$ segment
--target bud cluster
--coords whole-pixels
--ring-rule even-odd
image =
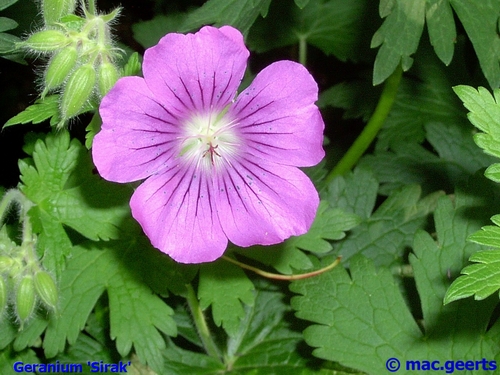
[[[11,190],[4,195],[0,202],[0,314],[10,305],[17,319],[22,326],[33,314],[37,305],[41,304],[49,311],[53,311],[57,308],[58,296],[58,290],[53,277],[43,269],[36,254],[35,247],[36,238],[31,232],[31,225],[26,211],[33,205],[17,190]],[[23,236],[22,243],[18,245],[10,239],[3,221],[9,208],[13,203],[21,206],[20,213],[20,220],[23,225]]]
[[[59,128],[63,127],[69,120],[79,114],[95,108],[100,98],[106,94],[116,82],[120,74],[115,62],[120,50],[114,46],[110,31],[110,24],[115,20],[119,13],[119,8],[108,14],[96,14],[93,1],[89,1],[88,8],[83,2],[82,7],[82,17],[71,13],[75,7],[74,0],[42,0],[42,10],[45,22],[44,28],[36,32],[20,43],[19,47],[30,53],[47,57],[48,63],[44,72],[41,93],[42,98],[49,93],[55,93],[60,95],[60,117]]]

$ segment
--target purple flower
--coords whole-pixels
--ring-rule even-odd
[[[123,77],[103,99],[100,108],[103,124],[93,143],[93,159],[100,174],[107,180],[118,182],[145,180],[135,191],[130,202],[133,217],[138,221],[154,246],[181,263],[196,263],[213,261],[223,254],[229,240],[239,246],[276,244],[291,236],[306,233],[313,222],[319,202],[318,194],[308,177],[297,168],[316,165],[324,156],[322,145],[324,124],[315,103],[318,91],[315,81],[302,65],[289,61],[280,61],[270,65],[258,74],[251,85],[237,96],[237,90],[244,74],[249,53],[239,30],[226,26],[221,28],[205,27],[195,34],[167,34],[157,45],[145,51],[143,67],[144,77]]]

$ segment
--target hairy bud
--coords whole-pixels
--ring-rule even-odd
[[[119,78],[119,74],[117,68],[112,63],[108,62],[104,62],[99,66],[98,75],[98,80],[99,92],[101,96],[104,96],[114,85]]]
[[[33,277],[30,275],[25,275],[21,280],[18,287],[16,297],[16,310],[17,316],[21,322],[26,321],[32,314],[34,310],[36,300],[35,295],[35,289],[33,281]]]
[[[57,305],[58,297],[58,293],[56,285],[51,275],[44,271],[38,271],[34,276],[34,283],[36,292],[41,301],[50,309],[55,310]]]
[[[62,31],[56,30],[44,30],[36,33],[32,35],[25,41],[20,44],[28,49],[39,52],[49,52],[57,50],[69,44],[71,41]]]
[[[68,46],[57,53],[50,61],[46,70],[44,79],[45,81],[45,85],[42,97],[46,95],[46,93],[60,86],[65,80],[70,72],[72,71],[76,64],[78,56],[77,48],[74,46]]]
[[[93,91],[96,78],[96,74],[93,65],[89,63],[86,63],[74,70],[69,78],[63,93],[61,107],[62,116],[64,120],[71,118],[79,113],[89,99]]]

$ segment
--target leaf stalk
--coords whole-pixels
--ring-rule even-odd
[[[204,348],[208,355],[222,362],[220,352],[211,335],[205,318],[197,297],[195,292],[191,284],[186,284],[187,292],[187,302],[193,318],[197,331],[202,342]]]
[[[341,257],[338,257],[334,262],[327,266],[317,270],[310,272],[301,274],[287,275],[271,273],[238,261],[232,258],[225,256],[221,257],[227,261],[237,265],[242,268],[249,270],[263,277],[270,279],[278,280],[291,281],[309,278],[321,274],[330,270],[336,267],[341,261]]]
[[[374,112],[363,130],[342,158],[326,177],[326,184],[328,184],[337,176],[342,175],[351,170],[356,164],[368,148],[378,134],[384,123],[395,101],[402,76],[402,69],[399,65],[387,80]]]

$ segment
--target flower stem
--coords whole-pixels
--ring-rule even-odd
[[[87,9],[89,14],[93,16],[94,16],[97,14],[96,9],[95,0],[88,0],[88,5]],[[83,1],[83,7],[85,10],[85,1]]]
[[[215,358],[221,362],[221,357],[217,346],[213,340],[211,335],[202,310],[195,292],[191,284],[186,284],[187,292],[187,302],[192,315],[198,333],[202,341],[202,343],[206,351],[211,357]]]
[[[304,66],[306,66],[307,60],[307,45],[306,38],[303,36],[299,36],[299,63],[303,65]]]
[[[330,183],[336,176],[342,175],[353,168],[375,138],[383,125],[395,101],[402,75],[402,68],[399,66],[387,80],[375,110],[365,127],[346,153],[329,174],[326,178],[326,184]]]
[[[291,281],[303,279],[311,277],[316,276],[332,269],[338,265],[341,261],[341,257],[338,257],[334,262],[327,266],[318,270],[302,274],[289,275],[277,274],[268,272],[246,264],[229,257],[223,256],[222,258],[232,263],[237,265],[242,268],[249,270],[259,275],[270,279]]]

